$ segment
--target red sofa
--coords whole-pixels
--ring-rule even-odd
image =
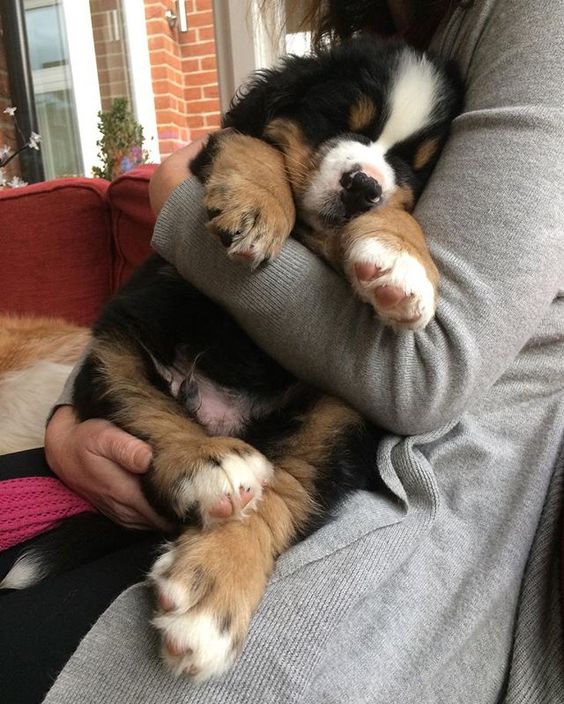
[[[120,177],[111,183],[100,179],[69,178],[50,181],[19,189],[0,191],[0,312],[58,316],[82,325],[90,325],[105,301],[150,252],[150,240],[155,219],[149,205],[148,192],[149,179],[157,166],[147,165]]]

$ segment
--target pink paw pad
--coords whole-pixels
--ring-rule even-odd
[[[359,262],[354,265],[355,272],[357,277],[360,281],[369,281],[379,276],[383,273],[379,267],[376,264],[367,262]]]
[[[190,655],[193,651],[189,648],[187,649],[182,647],[175,641],[170,637],[168,636],[164,638],[164,646],[170,655],[177,656],[186,655]]]
[[[383,308],[390,308],[396,306],[408,297],[405,291],[398,287],[385,285],[375,289],[374,294],[378,304]]]
[[[237,251],[238,252],[233,253],[232,258],[239,262],[248,264],[249,263],[253,263],[256,257],[255,247],[252,244],[249,249]]]
[[[167,595],[160,591],[158,598],[159,607],[165,612],[174,610],[176,607],[176,605],[170,596]]]

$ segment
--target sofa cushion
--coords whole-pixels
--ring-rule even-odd
[[[2,284],[0,307],[1,312],[59,316],[78,324],[87,325],[93,321],[112,290],[112,265],[113,259],[109,212],[105,196],[109,184],[105,180],[74,178],[54,180],[18,189],[0,191],[0,280]]]
[[[152,164],[142,166],[119,177],[112,182],[108,190],[108,199],[110,204],[115,253],[113,284],[115,290],[128,279],[132,272],[151,252],[150,242],[155,222],[155,217],[150,207],[148,187],[150,178],[157,166]]]

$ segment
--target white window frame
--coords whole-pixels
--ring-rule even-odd
[[[97,125],[98,120],[97,115],[101,108],[101,102],[89,0],[62,0],[63,15],[66,29],[69,60],[75,104],[80,146],[82,154],[84,175],[91,175],[93,166],[98,165],[96,141],[101,138]]]
[[[283,51],[283,47],[278,42],[278,38],[282,36],[280,30],[282,19],[275,9],[271,10],[271,16],[265,19],[259,12],[259,0],[213,0],[214,21],[220,97],[221,108],[224,112],[228,107],[237,89],[244,81],[250,73],[258,69],[271,67]]]
[[[264,3],[264,10],[259,12],[260,0],[213,0],[214,21],[221,107],[223,111],[227,110],[231,100],[237,89],[254,70],[273,66],[280,56],[288,52],[300,55],[310,51],[309,32],[300,32],[292,35],[284,33],[285,21],[283,3]]]
[[[122,0],[124,15],[128,52],[134,112],[138,121],[142,125],[145,142],[144,147],[148,151],[150,161],[156,163],[160,162],[159,142],[153,89],[144,2],[143,0]]]

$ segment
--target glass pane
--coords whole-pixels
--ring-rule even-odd
[[[33,70],[44,69],[68,64],[63,40],[64,36],[64,31],[61,14],[61,9],[57,4],[33,8],[26,11],[26,23],[29,46],[30,61]]]
[[[71,107],[73,102],[71,90],[55,90],[36,95],[36,110],[43,140],[41,144],[41,148],[46,172],[46,178],[53,178],[81,174],[78,145],[69,140],[69,135],[73,135],[74,127],[74,121]]]
[[[81,174],[83,169],[69,63],[67,41],[60,0],[24,0],[25,17],[39,129],[42,139],[42,152],[46,179]]]

